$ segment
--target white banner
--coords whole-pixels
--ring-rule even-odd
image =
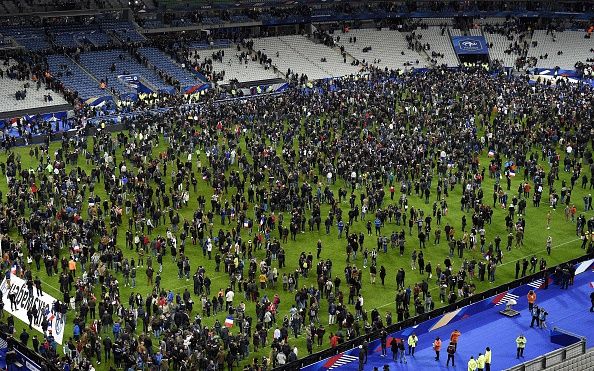
[[[37,289],[33,286],[33,296],[30,296],[27,286],[26,281],[12,274],[11,273],[10,288],[9,288],[5,278],[0,287],[5,302],[4,309],[5,310],[28,325],[29,321],[27,315],[27,311],[35,305],[39,312],[32,322],[32,327],[43,334],[41,325],[43,318],[46,317],[49,323],[48,329],[53,335],[55,340],[58,344],[62,344],[64,332],[64,320],[61,315],[53,312],[53,305],[56,299],[45,292],[42,292],[42,296],[37,296]],[[15,294],[16,310],[12,310],[8,296],[10,291]]]

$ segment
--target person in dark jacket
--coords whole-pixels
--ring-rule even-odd
[[[29,334],[25,331],[27,330],[23,329],[19,337],[20,341],[26,346],[28,346]]]
[[[398,357],[399,347],[398,341],[396,338],[392,338],[391,342],[390,343],[392,354],[392,360],[396,362]]]
[[[456,350],[456,345],[451,343],[450,343],[447,348],[448,357],[447,359],[446,366],[449,366],[450,359],[452,362],[452,366],[455,367],[455,362],[454,357]]]
[[[387,333],[384,329],[383,331],[382,329],[380,337],[381,349],[381,356],[384,357],[386,356],[387,337]]]
[[[105,358],[105,362],[106,362],[110,359],[111,355],[112,345],[112,341],[110,337],[107,336],[103,338],[103,343]]]

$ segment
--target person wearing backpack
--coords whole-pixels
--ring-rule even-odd
[[[450,343],[447,348],[448,357],[447,359],[446,366],[449,366],[450,359],[452,362],[452,366],[455,367],[455,363],[454,356],[456,352],[456,346],[455,344],[450,342]]]

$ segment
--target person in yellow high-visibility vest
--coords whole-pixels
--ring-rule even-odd
[[[408,355],[412,355],[414,357],[415,348],[418,342],[418,338],[415,333],[413,333],[408,337],[407,341],[408,345]]]
[[[477,370],[480,371],[484,371],[485,365],[485,356],[481,353],[479,353],[479,357],[478,355],[476,362],[477,360]]]
[[[519,359],[521,356],[523,359],[524,355],[523,355],[527,340],[522,333],[521,335],[518,336],[516,340],[517,348],[517,357],[515,358]]]
[[[485,371],[490,371],[491,369],[491,362],[492,352],[490,348],[491,347],[487,347],[485,353]]]
[[[470,371],[476,371],[477,369],[477,363],[473,356],[471,356],[470,360],[468,362],[468,366],[467,370]]]

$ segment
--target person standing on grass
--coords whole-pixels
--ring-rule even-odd
[[[524,355],[524,351],[526,346],[527,340],[522,333],[516,339],[517,350],[516,359],[519,359],[521,356],[523,359]]]
[[[547,213],[546,219],[547,225],[547,230],[551,229],[550,228],[552,216],[550,209]]]
[[[521,261],[517,260],[515,266],[515,279],[517,280],[519,278],[520,266],[520,262]]]
[[[379,273],[382,285],[383,286],[385,286],[385,278],[387,274],[386,271],[385,267],[382,265],[380,268],[380,273]]]
[[[546,243],[546,247],[547,255],[549,255],[550,257],[552,245],[552,237],[550,236],[548,236]]]

